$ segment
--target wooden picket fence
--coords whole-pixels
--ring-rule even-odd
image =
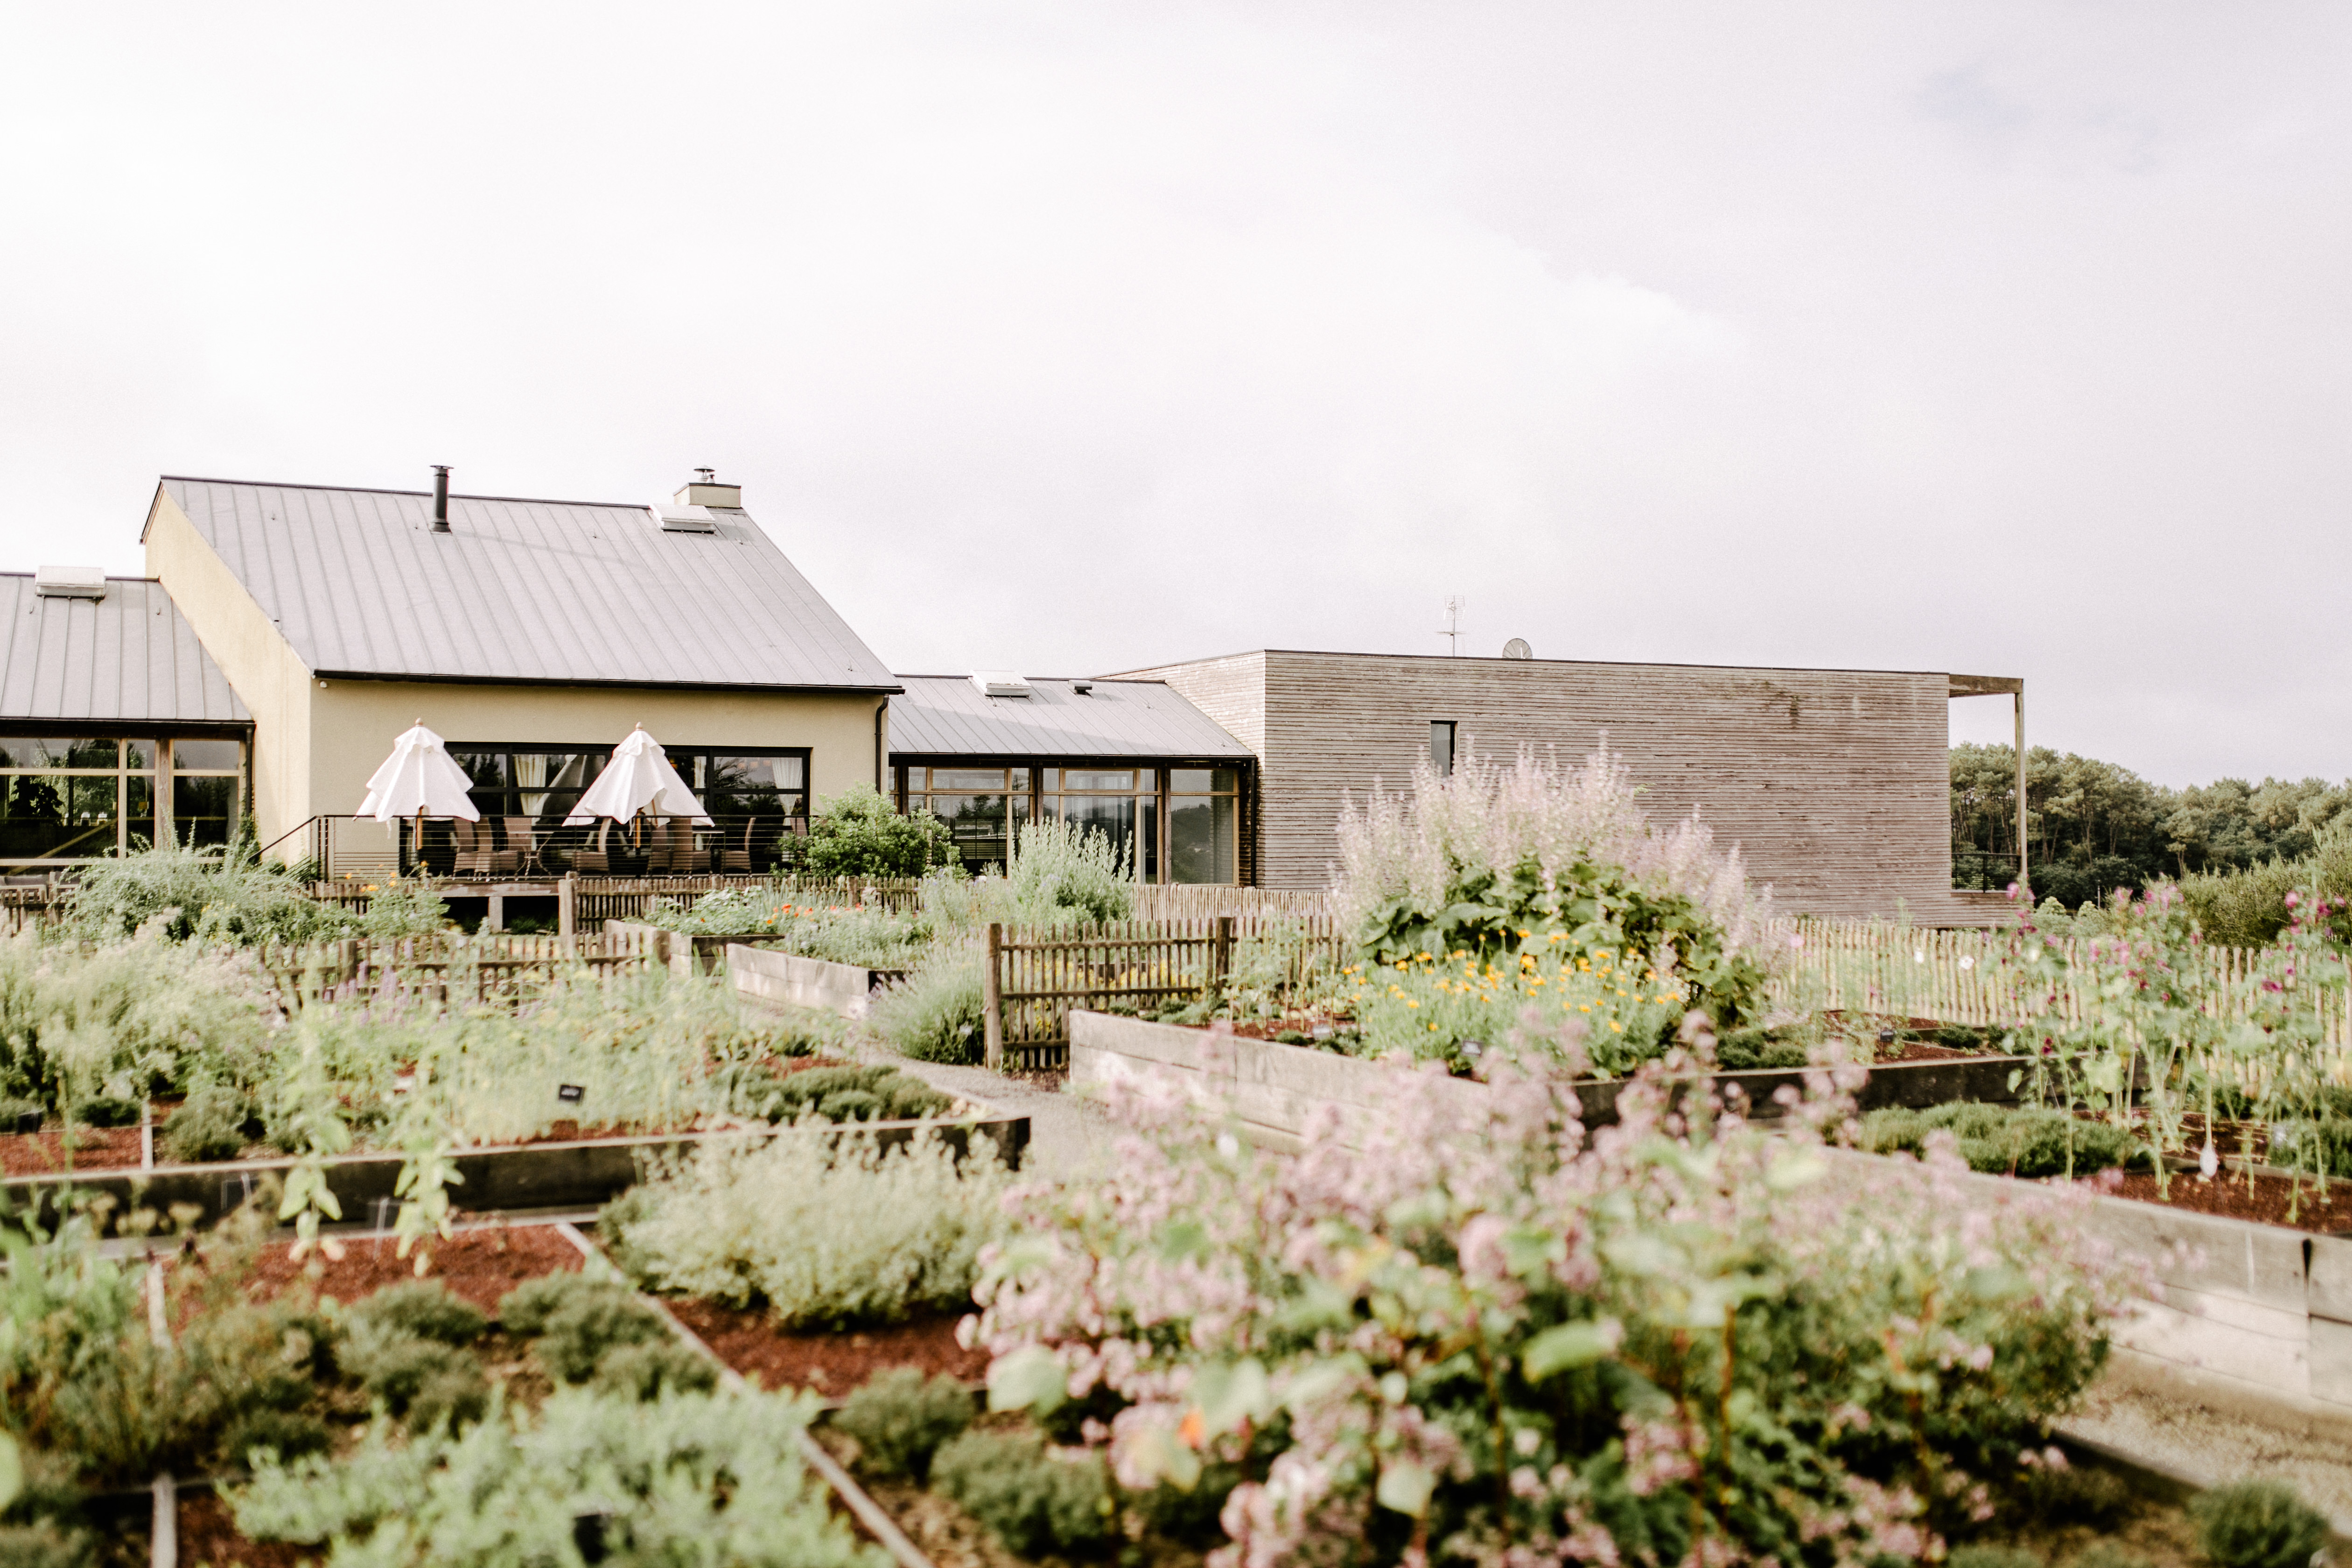
[[[2056,971],[2028,974],[2015,960],[2018,942],[2029,940],[2017,931],[1928,930],[1888,923],[1801,921],[1777,923],[1769,938],[1791,954],[1768,993],[1774,1009],[1793,1012],[1843,1010],[1976,1026],[2008,1026],[2044,1015],[2079,1023],[2084,1013],[2075,961],[2087,958],[2092,939],[2072,938],[2046,942],[2068,961]],[[2207,1009],[2234,1016],[2252,1005],[2260,955],[2255,950],[2215,946],[2195,949],[2188,988],[2207,998]],[[2306,993],[2328,1042],[2352,1045],[2352,1017],[2347,1017],[2347,995],[2352,989],[2352,963],[2340,974],[2306,976]]]
[[[324,1002],[399,994],[441,1005],[460,1002],[515,1004],[541,993],[557,973],[579,966],[607,973],[648,967],[656,962],[654,941],[646,931],[618,931],[584,937],[489,934],[466,939],[441,937],[378,942],[358,938],[308,945],[266,944],[254,949],[255,959],[288,1013]]]
[[[1353,949],[1328,916],[1298,917],[1271,914],[1121,922],[1079,929],[988,927],[985,961],[985,1058],[990,1067],[1029,1069],[1066,1068],[1070,1009],[1136,1009],[1199,995],[1204,987],[1233,974],[1235,952],[1244,943],[1274,943],[1274,949],[1253,954],[1257,965],[1278,962],[1281,985],[1299,984],[1315,967],[1342,964]]]

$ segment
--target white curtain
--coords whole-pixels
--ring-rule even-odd
[[[517,783],[522,791],[521,802],[524,814],[535,819],[540,816],[547,797],[545,793],[550,765],[555,759],[547,752],[518,752],[513,755]]]

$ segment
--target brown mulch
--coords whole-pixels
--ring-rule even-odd
[[[136,1169],[142,1164],[142,1128],[134,1127],[112,1129],[78,1129],[74,1134],[76,1146],[68,1157],[62,1130],[0,1136],[0,1172],[11,1176],[59,1173],[69,1169],[83,1171]]]
[[[583,1259],[575,1247],[551,1226],[472,1228],[431,1244],[432,1264],[425,1278],[441,1281],[454,1293],[487,1311],[494,1311],[499,1299],[524,1281],[555,1272],[580,1269]],[[291,1244],[273,1239],[257,1262],[248,1289],[264,1300],[300,1280],[309,1279],[320,1294],[343,1301],[356,1300],[384,1286],[415,1279],[414,1258],[399,1258],[394,1239],[372,1236],[362,1238],[341,1237],[343,1258],[321,1262],[317,1253],[301,1264],[291,1260]],[[316,1276],[305,1272],[311,1264],[322,1264]]]
[[[226,1568],[292,1568],[319,1553],[319,1548],[287,1542],[254,1542],[238,1533],[226,1501],[210,1489],[183,1494],[178,1500],[177,1526],[179,1561],[184,1564]]]
[[[2118,1184],[2110,1173],[2084,1179],[2113,1195],[2158,1204],[2171,1208],[2279,1226],[2318,1234],[2352,1230],[2352,1182],[2333,1181],[2324,1196],[2310,1181],[2305,1183],[2298,1201],[2288,1177],[2256,1174],[2250,1189],[2243,1174],[2224,1174],[2209,1181],[2193,1173],[2176,1173],[2170,1177],[2169,1198],[2160,1197],[2154,1174],[2126,1174]],[[2291,1202],[2297,1210],[2294,1218],[2288,1217]]]
[[[990,1359],[985,1350],[961,1348],[954,1339],[960,1315],[933,1317],[886,1327],[840,1331],[777,1330],[763,1309],[734,1309],[702,1299],[666,1302],[677,1318],[714,1350],[727,1365],[767,1389],[799,1386],[835,1399],[860,1386],[876,1370],[911,1366],[929,1374],[946,1373],[966,1382],[983,1377]]]

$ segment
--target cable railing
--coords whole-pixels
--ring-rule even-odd
[[[805,829],[805,819],[768,814],[715,815],[707,825],[656,816],[574,826],[527,817],[380,821],[369,816],[320,814],[262,847],[262,858],[307,871],[315,880],[340,881],[424,874],[438,879],[538,880],[566,877],[767,876],[793,870]]]

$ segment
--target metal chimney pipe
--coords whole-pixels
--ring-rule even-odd
[[[446,533],[450,531],[448,518],[448,482],[449,466],[435,465],[434,512],[432,528],[434,531]]]

